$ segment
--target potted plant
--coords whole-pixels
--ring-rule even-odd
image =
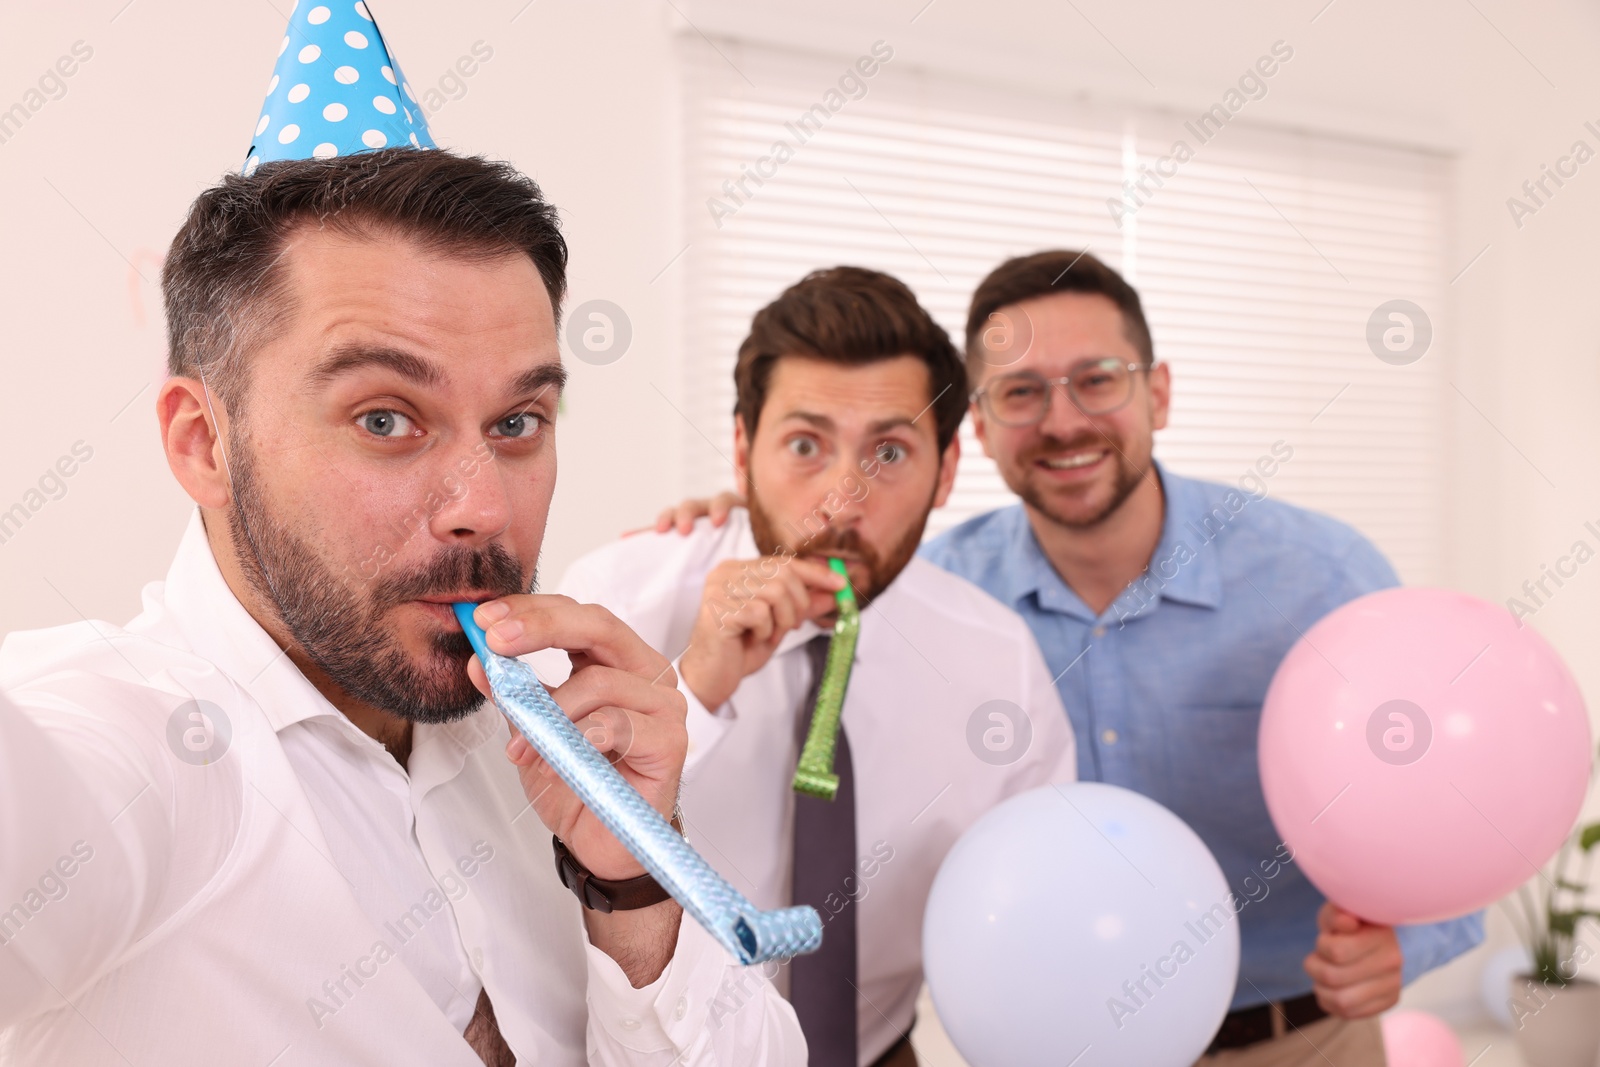
[[[1549,874],[1541,873],[1536,886],[1524,884],[1507,904],[1532,964],[1532,970],[1512,977],[1509,1004],[1519,1049],[1530,1067],[1594,1067],[1600,1048],[1600,983],[1578,976],[1581,966],[1597,954],[1597,948],[1579,936],[1583,919],[1600,917],[1600,912],[1589,906],[1589,878],[1596,845],[1600,845],[1600,821],[1580,827],[1564,843]],[[1571,871],[1575,851],[1581,857],[1577,873]]]

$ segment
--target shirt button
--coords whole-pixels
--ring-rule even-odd
[[[640,1027],[640,1023],[638,1019],[631,1017],[625,1017],[620,1020],[620,1024],[623,1029],[630,1031],[636,1030]]]
[[[676,1003],[674,1011],[674,1018],[681,1021],[686,1015],[688,1007],[688,1003],[686,997],[679,997]]]
[[[1102,625],[1096,625],[1091,632],[1093,637],[1097,639],[1101,638],[1105,635],[1106,631],[1105,627]]]
[[[1102,731],[1101,738],[1106,745],[1112,745],[1116,743],[1118,739],[1118,735],[1116,730],[1111,728],[1107,728]]]
[[[472,963],[475,969],[481,970],[483,966],[483,954],[481,948],[474,948],[471,954]]]

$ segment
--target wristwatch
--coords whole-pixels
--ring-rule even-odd
[[[669,900],[670,894],[648,873],[627,880],[608,880],[596,878],[577,859],[558,837],[552,836],[552,843],[558,876],[564,886],[575,894],[586,909],[606,913],[641,909]],[[672,826],[682,834],[681,811],[675,807],[671,821]]]

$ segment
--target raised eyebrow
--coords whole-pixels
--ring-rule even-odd
[[[427,386],[437,385],[442,380],[442,373],[435,364],[412,353],[386,346],[352,345],[348,344],[335,347],[308,375],[308,385],[324,385],[345,374],[368,367],[380,367],[388,369],[417,384]]]
[[[868,425],[869,434],[882,433],[892,429],[904,427],[909,428],[914,426],[916,419],[902,415],[879,420]],[[827,431],[835,430],[835,423],[830,417],[822,414],[803,411],[789,412],[783,418],[795,418]]]
[[[898,416],[880,420],[869,425],[869,433],[875,434],[898,428],[913,428],[917,420],[911,417],[903,416]]]
[[[554,391],[558,400],[564,390],[569,376],[566,370],[560,363],[545,363],[524,372],[516,378],[511,387],[510,394],[518,396],[531,393],[536,394],[535,399],[549,391]]]
[[[835,429],[835,423],[828,415],[803,411],[794,411],[784,414],[783,419],[795,418],[812,425],[820,429],[830,431]]]

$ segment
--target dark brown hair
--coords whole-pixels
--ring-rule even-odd
[[[802,356],[859,366],[904,355],[916,356],[927,366],[937,439],[941,452],[954,438],[966,410],[965,368],[948,334],[919,303],[909,287],[890,275],[859,267],[841,266],[812,272],[754,315],[749,334],[740,347],[734,373],[737,397],[735,411],[750,436],[754,436],[775,362],[786,356]]]
[[[290,234],[298,227],[332,228],[353,236],[397,235],[431,253],[485,260],[525,253],[537,267],[558,318],[565,287],[567,252],[554,207],[545,201],[537,185],[509,164],[432,149],[404,147],[326,159],[287,160],[263,164],[249,177],[231,174],[196,198],[165,259],[162,280],[169,340],[168,369],[172,375],[197,376],[203,369],[211,386],[227,398],[247,384],[247,351],[291,311],[281,261]]]
[[[975,290],[970,305],[966,328],[967,367],[971,368],[982,356],[981,335],[992,313],[1032,298],[1057,293],[1099,294],[1110,300],[1122,313],[1125,335],[1147,365],[1153,362],[1153,342],[1138,292],[1117,272],[1086,251],[1049,250],[1007,260],[988,274]]]

